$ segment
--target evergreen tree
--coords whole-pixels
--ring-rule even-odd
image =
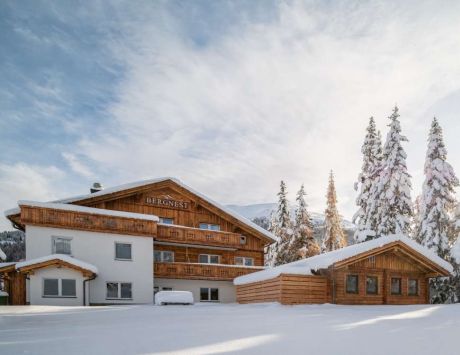
[[[329,181],[327,195],[327,207],[325,211],[325,217],[324,226],[325,224],[323,239],[321,250],[324,252],[332,251],[343,247],[347,245],[345,235],[341,227],[341,219],[336,206],[337,202],[336,192],[335,187],[333,173],[331,170]]]
[[[378,184],[377,173],[381,165],[382,155],[382,150],[380,133],[376,129],[374,118],[370,117],[364,142],[361,151],[363,155],[363,160],[362,169],[355,184],[355,190],[359,192],[356,203],[359,208],[352,220],[357,226],[354,238],[356,242],[361,242],[375,237],[375,226],[372,225],[372,217],[375,213],[371,199],[371,194],[374,189],[374,185]]]
[[[279,238],[277,233],[279,233],[278,228],[278,224],[277,215],[275,211],[272,211],[270,214],[269,224],[268,231],[272,233],[275,237],[275,242],[265,248],[265,266],[268,266],[273,267],[275,262],[277,249],[277,245],[279,242]]]
[[[278,204],[277,211],[272,214],[269,231],[277,237],[277,241],[271,245],[268,251],[266,259],[266,264],[269,266],[277,266],[289,262],[289,245],[290,245],[293,232],[292,227],[292,222],[290,216],[289,204],[287,198],[287,190],[284,181],[281,181],[280,186],[280,191],[278,194]]]
[[[320,248],[314,236],[313,224],[312,223],[311,218],[307,210],[307,206],[305,199],[306,194],[304,189],[304,185],[302,184],[300,189],[297,194],[296,200],[297,206],[295,217],[295,224],[293,237],[289,249],[288,257],[290,262],[316,255],[320,253]]]
[[[454,236],[448,236],[452,231],[452,218],[455,206],[455,187],[460,185],[452,167],[447,161],[447,151],[444,144],[442,130],[436,118],[434,118],[430,129],[424,170],[425,178],[420,199],[419,211],[414,234],[417,241],[435,252],[441,257],[455,265],[458,272],[458,265],[455,256],[451,255],[451,251],[456,251],[455,247],[451,249]],[[447,277],[430,280],[432,303],[452,303],[457,301],[456,288],[458,277]]]
[[[423,245],[434,251],[441,257],[448,260],[450,247],[448,234],[450,229],[452,212],[455,206],[455,187],[459,186],[459,181],[455,174],[451,165],[446,161],[447,155],[447,151],[444,144],[442,130],[436,118],[434,118],[431,127],[428,140],[428,147],[424,169],[425,179],[422,190],[420,202],[420,216],[416,227],[415,234],[416,239]]]
[[[382,165],[378,170],[378,177],[379,181],[373,189],[371,198],[373,199],[376,209],[375,226],[376,236],[395,234],[400,234],[409,235],[411,230],[412,205],[411,198],[411,177],[407,170],[406,160],[407,156],[402,146],[402,142],[407,141],[407,138],[401,134],[401,128],[399,118],[398,108],[396,106],[390,118],[389,130],[383,150],[383,158]]]

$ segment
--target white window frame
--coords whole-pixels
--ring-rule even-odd
[[[129,301],[133,300],[133,282],[123,281],[106,281],[106,295],[105,299],[108,300],[125,300]],[[117,291],[118,295],[115,299],[115,297],[108,297],[107,292],[107,284],[110,283],[118,284]],[[131,298],[122,298],[121,295],[121,284],[131,284]]]
[[[201,222],[200,224],[199,222],[199,229],[205,230],[216,231],[220,231],[220,225],[218,224],[209,223],[205,222]],[[212,226],[217,227],[217,229],[213,229]]]
[[[198,257],[198,263],[209,264],[213,265],[220,264],[221,260],[221,256],[216,254],[199,254]],[[200,261],[201,257],[201,256],[207,256],[207,262],[204,263]],[[216,257],[218,258],[218,262],[216,263],[211,263],[211,257]]]
[[[117,241],[114,244],[114,259],[118,261],[133,261],[133,250],[132,243],[127,242],[123,242]],[[117,253],[116,248],[117,250],[117,244],[121,244],[130,245],[131,251],[131,258],[129,259],[121,258],[117,258]]]
[[[62,278],[52,278],[48,277],[46,278],[42,278],[42,298],[77,298],[77,288],[76,279],[64,278],[67,280],[71,280],[75,281],[75,295],[62,296]],[[45,295],[45,280],[57,280],[58,282],[58,294],[56,295]]]
[[[66,254],[58,253],[61,255],[66,255],[73,256],[72,249],[72,237],[56,236],[52,236],[52,244],[51,248],[52,254],[58,254],[56,251],[56,242],[58,239],[67,241],[68,243],[69,241],[70,249],[70,254]]]
[[[244,266],[254,266],[254,258],[250,257],[239,256],[235,256],[235,265]],[[251,265],[246,265],[246,261],[249,260],[251,260]],[[241,259],[242,261],[242,263],[237,263],[237,259]]]
[[[220,291],[218,287],[200,287],[199,291],[200,295],[200,302],[220,302]],[[206,300],[202,300],[201,297],[201,289],[207,289],[208,293],[208,299]],[[218,300],[211,300],[211,289],[217,289]]]
[[[173,263],[175,262],[175,255],[174,251],[168,250],[154,250],[154,262],[158,262]],[[171,253],[172,257],[172,261],[163,261],[165,260],[164,255],[164,253]],[[160,260],[155,260],[155,253],[160,253]]]

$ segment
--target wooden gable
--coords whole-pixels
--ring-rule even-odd
[[[349,267],[376,269],[399,270],[399,271],[424,273],[428,276],[447,276],[451,274],[428,258],[400,241],[397,241],[378,248],[372,249],[368,251],[338,262],[333,265],[334,268]]]
[[[154,215],[165,218],[172,218],[175,224],[190,227],[198,228],[200,223],[218,224],[221,231],[243,234],[248,238],[248,243],[253,244],[259,248],[274,241],[256,229],[234,217],[213,204],[171,180],[162,181],[116,192],[108,194],[104,194],[92,197],[91,194],[86,198],[72,203],[84,206],[106,209]]]

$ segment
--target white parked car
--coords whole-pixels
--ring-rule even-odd
[[[155,294],[155,305],[168,305],[173,304],[186,305],[190,305],[194,304],[193,294],[189,291],[160,291]]]

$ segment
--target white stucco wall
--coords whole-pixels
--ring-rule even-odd
[[[71,306],[83,306],[83,282],[84,278],[81,273],[72,269],[51,267],[49,268],[39,269],[35,271],[33,275],[30,275],[29,300],[30,304],[37,305],[48,305]],[[52,279],[76,279],[76,298],[58,297],[43,297],[43,280],[47,278]]]
[[[236,289],[232,282],[228,281],[218,281],[196,280],[165,279],[155,278],[154,286],[159,287],[159,291],[163,287],[170,287],[174,290],[181,291],[191,291],[193,294],[195,302],[200,302],[200,287],[219,288],[219,302],[224,303],[232,303],[236,302]]]
[[[116,234],[72,230],[32,226],[27,225],[26,230],[26,260],[52,254],[52,237],[67,237],[72,238],[71,247],[73,257],[92,264],[98,268],[98,274],[96,279],[89,282],[90,295],[88,300],[93,304],[115,304],[153,303],[153,242],[151,238]],[[106,300],[106,282],[132,282],[132,300]],[[125,261],[115,260],[115,242],[132,243],[132,261]],[[30,295],[37,291],[36,285],[30,285]],[[32,297],[29,301],[34,305]]]

